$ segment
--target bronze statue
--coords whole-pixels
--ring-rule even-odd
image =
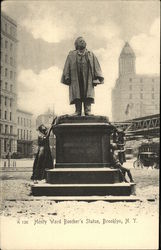
[[[69,86],[69,94],[70,104],[75,104],[75,111],[74,115],[79,117],[82,113],[82,103],[84,103],[84,111],[85,115],[91,115],[91,104],[94,103],[94,87],[98,84],[102,84],[104,80],[100,66],[98,61],[94,53],[86,49],[86,44],[85,40],[81,37],[78,37],[75,42],[75,50],[69,52],[65,64],[62,77],[61,82]]]

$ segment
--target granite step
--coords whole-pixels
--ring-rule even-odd
[[[51,169],[46,171],[47,175],[46,179],[47,183],[54,184],[103,184],[110,184],[123,182],[122,176],[120,170],[117,169],[103,168],[56,168],[55,169]]]
[[[37,184],[33,184],[31,188],[32,195],[37,196],[105,196],[109,195],[116,196],[130,196],[130,195],[135,193],[135,184],[133,183],[125,183],[105,184],[55,184],[43,183],[39,183]]]

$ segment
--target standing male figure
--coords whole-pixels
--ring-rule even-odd
[[[93,53],[93,52],[87,50],[86,47],[86,43],[84,39],[82,37],[78,37],[75,42],[75,50],[69,52],[65,64],[62,77],[61,82],[69,86],[69,94],[70,104],[75,104],[75,111],[74,115],[79,117],[82,113],[82,103],[84,103],[84,111],[85,115],[91,115],[91,104],[94,103],[94,87],[95,85],[103,83],[104,79],[102,75],[102,72],[98,61],[96,57]]]

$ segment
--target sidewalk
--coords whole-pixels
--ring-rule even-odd
[[[7,168],[5,169],[21,168],[32,168],[34,160],[35,159],[10,159],[10,161],[7,159],[0,159],[0,169],[4,169]]]

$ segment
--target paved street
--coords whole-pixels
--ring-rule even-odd
[[[105,249],[108,243],[106,234],[111,235],[117,234],[117,241],[110,240],[117,248],[118,240],[123,243],[123,249],[126,249],[126,244],[124,240],[125,235],[128,233],[128,242],[133,250],[135,245],[140,250],[142,245],[146,249],[150,249],[157,244],[158,240],[158,219],[159,213],[158,209],[159,199],[159,169],[134,169],[131,161],[126,162],[126,167],[130,168],[136,184],[136,195],[142,198],[142,202],[114,202],[114,203],[102,201],[90,202],[66,201],[57,203],[45,197],[34,198],[30,194],[32,181],[30,179],[31,174],[31,165],[32,161],[18,161],[24,164],[23,166],[30,166],[25,168],[17,168],[17,171],[0,171],[1,189],[1,208],[0,212],[1,224],[3,231],[4,239],[10,237],[16,239],[11,241],[15,248],[18,246],[24,249],[23,246],[28,246],[28,249],[38,249],[31,243],[35,241],[40,243],[40,248],[46,244],[46,239],[49,237],[53,247],[61,248],[61,239],[68,244],[68,240],[72,234],[76,233],[75,239],[80,243],[80,235],[84,240],[87,233],[94,250],[95,247],[99,248],[97,237],[99,233],[102,240],[101,247],[104,241]],[[24,231],[26,236],[31,238],[29,242],[24,235],[21,236],[22,242],[18,236]],[[53,242],[53,233],[56,231],[60,238],[56,237]],[[40,237],[39,230],[43,229],[43,237]],[[147,198],[154,198],[153,202],[147,201]],[[7,226],[7,235],[4,230],[6,224]],[[73,223],[79,223],[83,224],[77,226]],[[79,248],[76,244],[74,248]],[[47,223],[45,227],[43,223]],[[28,223],[25,225],[22,223]]]

